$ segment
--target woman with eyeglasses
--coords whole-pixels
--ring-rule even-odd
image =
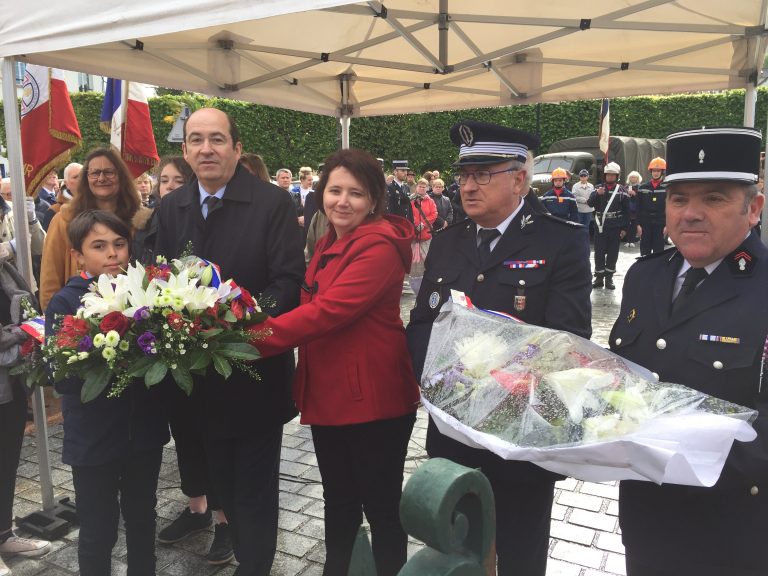
[[[72,254],[67,232],[69,224],[74,217],[86,210],[97,209],[114,213],[130,226],[134,215],[141,210],[152,211],[142,206],[132,175],[118,153],[109,149],[100,148],[92,151],[86,158],[78,184],[77,192],[71,202],[63,206],[57,215],[51,220],[43,249],[40,284],[40,302],[44,310],[50,299],[67,281],[71,277],[79,273],[78,265]]]

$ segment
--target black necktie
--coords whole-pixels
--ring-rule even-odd
[[[203,212],[204,219],[207,219],[207,217],[211,212],[216,207],[219,202],[219,198],[215,196],[210,195],[204,199],[203,205],[206,205],[207,207]]]
[[[690,299],[699,283],[707,277],[708,277],[708,273],[705,268],[695,268],[691,267],[685,274],[684,280],[679,293],[673,302],[672,309],[673,313],[682,308],[686,302]]]
[[[485,263],[490,255],[491,249],[490,245],[494,239],[500,236],[500,232],[496,228],[492,229],[480,229],[478,232],[478,237],[480,238],[480,242],[478,246],[478,252],[481,264]]]

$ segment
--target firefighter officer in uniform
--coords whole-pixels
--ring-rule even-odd
[[[768,574],[768,370],[766,336],[768,332],[768,251],[754,230],[765,200],[756,187],[760,166],[760,132],[749,128],[711,128],[674,133],[667,138],[666,227],[676,248],[640,259],[627,272],[620,313],[609,337],[611,350],[655,372],[661,381],[680,383],[713,396],[756,409],[759,414],[753,423],[758,438],[751,442],[735,442],[717,484],[710,488],[623,481],[620,486],[619,517],[626,552],[627,576],[755,576]]]
[[[532,174],[532,157],[529,151],[539,145],[538,137],[514,129],[475,121],[462,121],[451,128],[451,140],[459,146],[459,161],[455,166],[459,176],[462,201],[469,219],[452,225],[435,235],[425,263],[425,273],[407,331],[415,372],[420,377],[433,321],[453,289],[466,293],[478,307],[507,312],[529,323],[567,331],[589,338],[591,331],[591,320],[589,251],[585,227],[533,210],[526,195]],[[441,434],[430,419],[427,437],[427,452],[432,457],[444,457],[466,466],[480,469],[489,479],[494,490],[496,507],[498,570],[500,576],[545,576],[554,481],[561,477],[527,462],[505,461],[490,452],[469,447]]]
[[[641,256],[662,252],[665,248],[664,239],[666,192],[666,186],[664,180],[664,173],[666,169],[666,161],[659,156],[650,161],[648,168],[651,174],[651,179],[647,182],[641,184],[637,192],[638,202],[638,222],[642,230],[642,235],[640,241],[640,248]]]
[[[597,186],[588,199],[588,205],[595,209],[595,245],[594,249],[595,279],[592,285],[595,289],[605,287],[612,290],[616,288],[612,278],[616,270],[620,242],[626,235],[629,224],[629,198],[626,188],[619,183],[620,166],[614,162],[610,162],[604,166],[604,183]]]
[[[404,160],[393,160],[392,162],[394,179],[387,186],[387,212],[393,214],[407,218],[410,222],[414,221],[410,197],[411,193],[410,189],[406,181],[408,170],[408,162]]]
[[[577,223],[579,222],[579,217],[578,208],[575,196],[566,188],[566,182],[568,178],[568,174],[564,168],[556,168],[551,174],[551,180],[554,187],[539,198],[547,212],[554,216]]]

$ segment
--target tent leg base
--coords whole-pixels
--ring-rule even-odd
[[[42,510],[31,513],[23,517],[17,517],[15,520],[17,527],[30,533],[35,536],[49,541],[58,539],[65,535],[78,522],[75,504],[69,497],[64,497],[58,500],[58,502],[51,510]]]

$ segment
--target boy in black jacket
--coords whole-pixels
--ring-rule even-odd
[[[71,465],[80,525],[78,555],[81,576],[102,576],[111,574],[111,552],[117,540],[118,520],[122,511],[126,529],[128,576],[143,576],[155,574],[155,556],[156,492],[163,447],[169,440],[168,426],[159,401],[143,385],[131,386],[118,398],[107,398],[107,389],[94,400],[84,404],[80,398],[82,380],[67,379],[56,383],[56,390],[61,394],[64,419],[64,437],[62,462]],[[63,315],[75,314],[93,278],[105,273],[115,275],[125,269],[129,261],[130,229],[118,217],[106,211],[88,210],[73,219],[69,226],[68,235],[82,274],[71,278],[53,297],[46,308],[45,332],[47,337],[53,336]]]

